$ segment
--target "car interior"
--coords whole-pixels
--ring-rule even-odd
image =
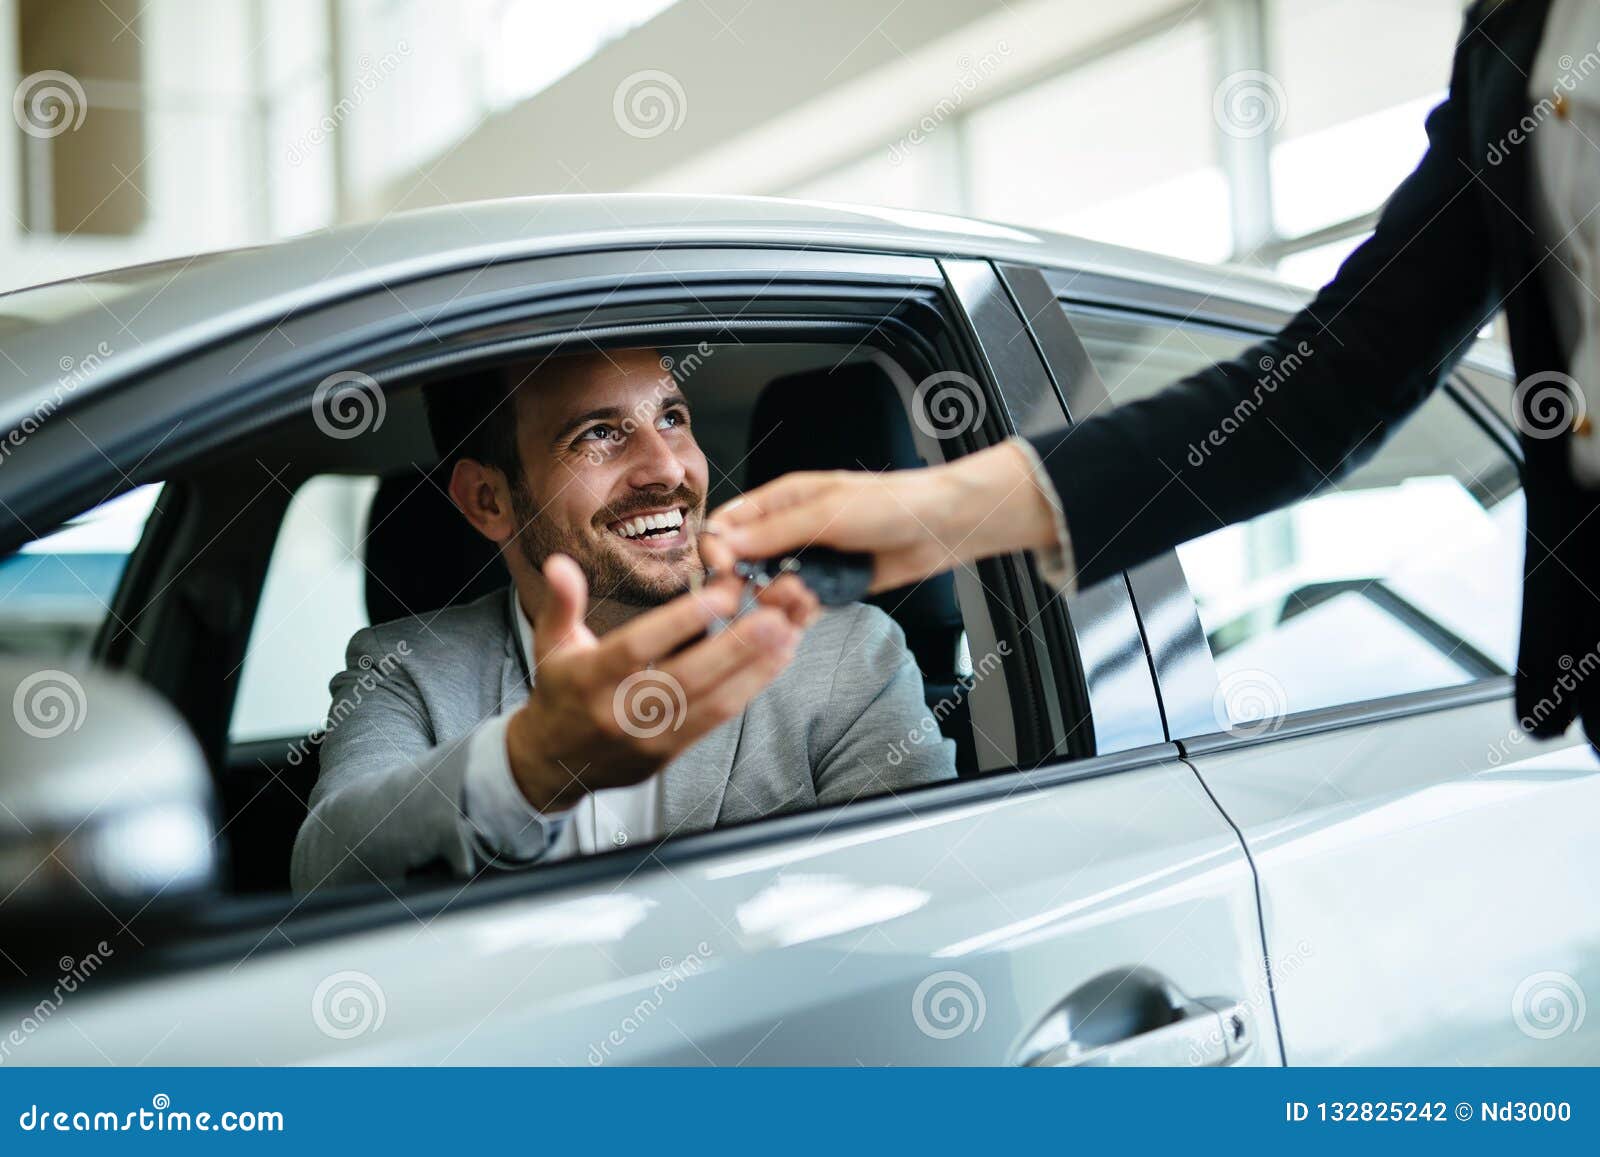
[[[165,693],[188,721],[215,773],[234,894],[286,892],[290,851],[318,773],[319,728],[326,717],[328,680],[342,667],[343,643],[361,626],[439,610],[477,598],[510,581],[495,548],[470,528],[448,498],[427,431],[419,386],[448,374],[384,387],[381,417],[358,437],[329,437],[307,412],[248,441],[197,457],[164,479],[137,545],[128,556],[96,648]],[[859,345],[788,342],[739,342],[660,350],[692,405],[694,433],[712,465],[710,507],[785,472],[807,469],[896,469],[924,464],[902,394],[878,351]],[[970,617],[990,611],[963,605],[948,574],[869,599],[897,621],[924,677],[926,703],[943,736],[953,741],[963,778],[1016,763],[976,743],[974,734],[1009,732],[1011,705],[1002,670],[977,695],[966,630]]]

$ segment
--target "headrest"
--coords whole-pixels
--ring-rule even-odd
[[[772,380],[758,398],[752,415],[745,484],[749,489],[795,470],[866,470],[905,469],[923,466],[902,400],[889,376],[875,363],[857,363],[826,370],[807,371]],[[867,600],[893,615],[910,637],[928,628],[959,629],[962,622],[952,576],[944,573],[913,587],[884,592]]]
[[[925,465],[917,451],[904,406],[891,380],[877,364],[859,363],[828,370],[807,371],[772,380],[758,398],[751,420],[751,452],[747,461],[746,486],[752,488],[790,471],[843,469],[881,471]]]
[[[375,624],[413,615],[422,615],[472,600],[509,584],[510,578],[496,546],[476,531],[454,505],[437,473],[411,468],[383,478],[371,503],[365,547],[365,599],[370,621]]]

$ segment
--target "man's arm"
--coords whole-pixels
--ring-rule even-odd
[[[822,719],[821,752],[812,769],[818,804],[830,805],[955,778],[954,742],[943,738],[925,703],[921,676],[897,623],[877,607],[859,604],[832,613],[853,616],[848,631],[844,630]]]
[[[396,878],[441,859],[462,876],[506,853],[522,863],[540,857],[548,846],[528,825],[531,817],[559,815],[591,791],[640,783],[713,728],[735,715],[786,666],[817,601],[790,575],[766,588],[740,631],[702,638],[710,623],[735,613],[739,583],[729,578],[656,607],[599,639],[584,624],[588,585],[576,563],[559,554],[546,561],[544,573],[551,590],[534,625],[535,684],[526,704],[443,743],[415,680],[380,636],[394,628],[363,629],[350,643],[346,671],[333,679],[329,731],[322,748],[322,771],[294,849],[290,881],[301,891],[332,884]],[[669,730],[642,729],[628,715],[622,686],[645,669],[679,693],[679,713]]]
[[[1280,332],[1234,359],[1182,380],[1157,395],[1080,421],[1071,428],[1032,440],[1059,501],[1081,584],[1092,583],[1191,538],[1298,500],[1363,461],[1450,371],[1494,309],[1488,244],[1473,173],[1484,161],[1468,142],[1463,111],[1454,95],[1428,117],[1429,151],[1387,203],[1372,237],[1353,253],[1330,284]],[[1458,52],[1451,93],[1459,93],[1464,48]],[[1190,462],[1191,447],[1203,443],[1208,451],[1199,467]],[[1269,390],[1263,383],[1275,368],[1282,381]]]

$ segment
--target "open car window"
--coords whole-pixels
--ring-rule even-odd
[[[0,558],[0,652],[13,652],[43,659],[80,660],[87,658],[96,635],[112,615],[112,602],[129,559],[155,509],[161,486],[149,483],[94,507],[59,529],[28,542],[12,555]]]
[[[384,420],[354,437],[333,437],[310,416],[197,465],[207,480],[200,502],[278,502],[282,513],[247,530],[225,527],[221,537],[251,556],[237,572],[261,571],[247,642],[238,658],[220,778],[234,888],[250,894],[290,889],[290,850],[326,786],[350,757],[349,734],[361,730],[397,763],[417,757],[416,744],[448,745],[482,721],[451,718],[439,701],[458,690],[454,674],[414,669],[416,648],[438,648],[469,608],[493,605],[497,629],[510,605],[510,578],[496,547],[471,527],[447,494],[448,474],[433,462],[418,381],[384,385]],[[843,344],[772,342],[661,348],[658,361],[690,404],[692,436],[705,456],[707,509],[792,469],[901,469],[922,464],[943,448],[921,444],[907,409],[915,379],[900,384],[881,356]],[[974,584],[980,606],[946,574],[912,589],[874,595],[870,618],[849,611],[868,632],[843,636],[794,709],[819,715],[863,708],[848,692],[825,693],[837,674],[886,677],[903,664],[913,673],[895,697],[894,719],[881,704],[866,703],[871,741],[839,732],[861,784],[836,804],[904,790],[911,770],[942,763],[950,781],[1015,766],[1001,745],[1013,742],[1006,665],[1015,662],[1016,646],[987,622],[983,584]],[[696,821],[689,831],[806,810],[809,796],[740,774],[729,782],[726,805]],[[502,630],[491,640],[462,641],[485,653],[448,657],[463,683],[505,689],[510,655]],[[585,813],[590,838],[573,856],[623,847],[640,815],[613,813],[618,832],[594,834],[608,817]],[[804,743],[783,748],[784,773],[814,790]],[[738,739],[747,766],[773,763],[754,730]],[[346,648],[369,625],[370,666],[349,667]],[[401,712],[379,724],[365,718],[376,703]],[[257,474],[281,461],[290,465],[264,484]],[[230,471],[228,455],[259,465],[254,470]],[[392,701],[374,686],[386,680],[401,691]],[[684,833],[658,814],[662,836]],[[237,501],[215,492],[218,485],[238,487]]]

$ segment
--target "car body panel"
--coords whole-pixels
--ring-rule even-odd
[[[1224,995],[1258,1009],[1255,1044],[1243,1063],[1277,1064],[1250,870],[1235,835],[1185,765],[1171,758],[1147,767],[1035,789],[1021,773],[1005,798],[683,862],[648,864],[626,877],[329,939],[72,997],[70,1016],[48,1019],[13,1056],[29,1064],[812,1064],[1002,1064],[1059,999],[1103,971],[1139,963],[1166,976],[1192,996]]]
[[[1261,881],[1263,917],[1286,1058],[1291,1064],[1600,1064],[1600,1036],[1581,1030],[1583,993],[1600,990],[1600,909],[1592,902],[1592,882],[1600,872],[1600,843],[1593,838],[1594,817],[1600,813],[1600,761],[1578,733],[1544,743],[1523,737],[1503,696],[1484,701],[1190,755],[1191,762],[1246,841]]]

